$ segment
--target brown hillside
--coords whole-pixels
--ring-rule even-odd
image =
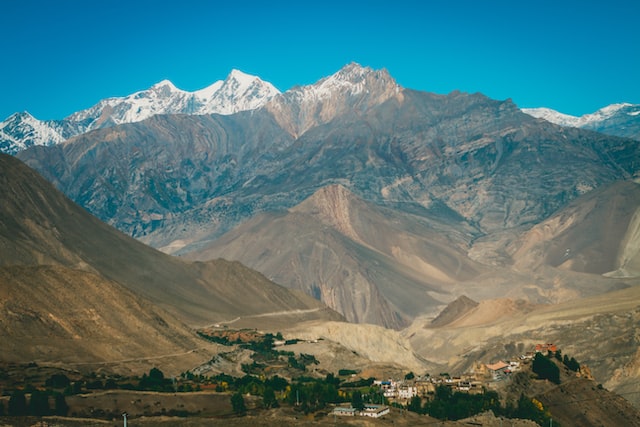
[[[199,250],[189,253],[185,257],[204,260],[221,257],[238,260],[288,287],[300,290],[320,300],[353,322],[372,323],[394,328],[402,327],[418,315],[435,308],[451,298],[448,294],[453,284],[470,280],[485,270],[483,266],[467,258],[465,252],[468,229],[425,218],[406,214],[374,205],[360,199],[341,186],[335,185],[320,189],[314,195],[286,213],[260,215]]]
[[[192,331],[173,317],[123,287],[96,274],[59,266],[22,266],[0,267],[0,335],[3,344],[0,348],[0,360],[21,363],[33,361],[39,364],[61,364],[68,368],[86,370],[106,368],[139,372],[159,365],[173,374],[208,360],[215,347],[195,337]]]
[[[199,349],[212,347],[203,342],[183,322],[199,325],[245,316],[269,314],[268,318],[255,321],[265,328],[281,314],[287,319],[341,319],[339,315],[308,296],[295,294],[236,262],[218,261],[190,264],[150,248],[102,223],[71,202],[37,174],[12,157],[0,155],[0,264],[0,338],[3,342],[0,357],[10,361],[23,362],[32,360],[49,363],[60,362],[90,367],[111,365],[144,366],[155,364],[178,370],[193,366],[210,358],[210,352],[201,353]]]
[[[232,318],[238,315],[283,311],[317,309],[318,317],[338,319],[338,315],[326,312],[320,303],[306,296],[293,294],[240,264],[217,261],[194,265],[164,254],[129,237],[104,224],[70,201],[37,174],[12,157],[2,155],[0,159],[0,198],[5,201],[0,209],[0,266],[58,264],[71,268],[97,273],[105,278],[116,282],[162,306],[186,322],[199,325]]]

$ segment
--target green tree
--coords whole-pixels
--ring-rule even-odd
[[[234,393],[231,397],[231,402],[232,408],[235,414],[242,415],[246,413],[246,407],[244,399],[241,393],[237,392],[238,393]]]
[[[451,400],[453,393],[451,388],[443,385],[438,385],[435,392],[435,398],[438,400],[445,402],[445,403]]]
[[[20,416],[27,415],[27,405],[26,398],[24,392],[20,390],[15,390],[11,395],[8,404],[8,414],[11,416]]]
[[[412,372],[410,372],[406,374],[404,378],[406,379],[404,380],[411,380],[415,378],[415,374]]]
[[[118,385],[114,378],[109,378],[105,381],[104,388],[107,389],[117,389],[118,387]]]
[[[545,356],[537,352],[532,364],[532,368],[533,372],[537,374],[540,379],[546,379],[556,384],[560,384],[560,372],[558,367],[552,360]]]
[[[338,387],[340,383],[340,379],[337,377],[335,377],[333,373],[329,373],[326,375],[325,382],[327,383],[336,386],[334,387]]]
[[[571,357],[567,365],[567,367],[571,370],[575,372],[578,372],[580,369],[580,365],[574,357]]]
[[[284,391],[288,385],[288,381],[284,378],[280,377],[276,375],[271,378],[267,379],[265,382],[265,386],[272,388],[275,391]]]
[[[563,358],[562,357],[561,351],[562,350],[558,349],[557,350],[555,353],[555,357],[557,360],[562,362]]]
[[[351,403],[354,408],[360,411],[364,409],[364,404],[362,394],[359,390],[357,390],[352,393],[352,398]]]
[[[138,385],[140,389],[157,391],[172,390],[172,385],[171,380],[165,378],[163,372],[159,369],[154,367],[150,370],[148,375],[144,373]]]
[[[48,387],[58,389],[63,389],[70,386],[71,382],[69,378],[63,374],[53,374],[50,378],[45,381],[45,386]]]
[[[55,394],[55,407],[54,411],[55,415],[63,416],[67,416],[69,409],[69,407],[67,403],[64,395],[60,393]]]
[[[410,402],[407,407],[408,410],[417,413],[423,413],[422,402],[420,397],[418,396],[413,396],[410,401]]]
[[[30,403],[29,401],[28,411],[30,415],[39,416],[43,416],[50,415],[51,410],[49,404],[49,397],[48,393],[42,391],[36,390],[31,394]]]
[[[270,387],[265,387],[263,394],[263,406],[268,409],[271,408],[275,408],[279,406],[276,398],[274,390]]]
[[[149,372],[149,379],[155,381],[161,382],[164,380],[164,376],[163,372],[159,369],[154,367]]]

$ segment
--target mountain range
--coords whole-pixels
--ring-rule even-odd
[[[58,144],[68,139],[94,129],[141,121],[157,114],[190,114],[195,115],[218,114],[226,115],[262,108],[271,98],[281,94],[272,84],[237,70],[232,70],[226,79],[217,81],[205,88],[192,92],[180,90],[168,80],[161,81],[150,88],[124,97],[108,98],[88,109],[77,112],[61,120],[38,120],[27,112],[15,113],[0,123],[0,152],[13,155],[31,146],[46,146]],[[522,108],[523,112],[559,125],[593,130],[610,135],[640,139],[640,105],[625,103],[608,105],[596,112],[578,117],[569,115],[547,108]],[[336,92],[331,86],[342,80],[333,78],[324,78],[317,84],[304,87],[296,86],[284,94],[290,101],[287,108],[298,108],[299,123],[288,131],[299,134],[313,125],[313,116],[326,117],[332,114],[330,105],[322,111],[313,111],[314,100],[324,97],[335,97]],[[354,86],[344,87],[347,92],[369,91],[370,82],[361,81]],[[279,107],[272,106],[271,111],[277,117],[279,113],[276,108],[283,108],[282,102]],[[337,74],[348,73],[349,66]],[[389,89],[400,91],[398,85]]]
[[[330,77],[274,96],[261,108],[229,115],[157,115],[143,121],[94,130],[52,147],[35,147],[18,153],[18,157],[103,221],[161,250],[203,261],[216,257],[239,260],[288,287],[305,291],[354,321],[401,328],[423,313],[434,312],[463,292],[475,298],[491,298],[504,293],[538,302],[557,302],[569,297],[597,292],[593,287],[576,285],[576,279],[563,273],[543,273],[533,285],[525,265],[537,270],[564,265],[572,273],[591,261],[583,246],[562,248],[563,263],[547,252],[551,246],[541,246],[542,260],[532,260],[530,252],[514,250],[532,227],[546,222],[572,202],[620,181],[632,182],[640,176],[640,142],[538,120],[522,112],[510,101],[495,101],[481,94],[454,93],[438,95],[401,88],[387,71],[349,64]],[[601,273],[624,269],[622,264],[607,257],[606,268],[583,267]],[[621,237],[633,223],[629,214],[615,224]],[[635,212],[637,199],[624,199],[626,212]],[[614,284],[595,278],[602,292]],[[622,250],[622,242],[611,240],[611,251]]]
[[[264,105],[267,100],[280,93],[274,86],[258,78],[233,69],[225,80],[220,80],[205,88],[194,92],[179,90],[168,79],[158,83],[148,89],[123,97],[116,97],[103,100],[91,108],[77,112],[64,119],[42,121],[35,118],[27,112],[15,113],[0,124],[0,151],[12,155],[31,146],[48,146],[57,144],[75,136],[96,129],[114,126],[124,123],[138,122],[158,114],[231,114],[241,111],[256,109]]]
[[[3,311],[0,325],[5,359],[85,362],[191,354],[176,369],[210,358],[215,349],[197,352],[202,344],[192,333],[195,326],[232,323],[265,330],[286,329],[288,336],[313,340],[321,336],[327,355],[344,351],[364,366],[373,362],[435,372],[464,371],[480,360],[498,360],[540,342],[555,342],[588,364],[605,385],[636,395],[640,370],[640,338],[636,335],[640,276],[640,141],[557,124],[525,114],[511,102],[458,92],[439,95],[403,88],[385,71],[349,64],[330,77],[271,96],[262,107],[230,114],[157,114],[143,120],[91,130],[51,146],[35,146],[0,159],[0,268]]]

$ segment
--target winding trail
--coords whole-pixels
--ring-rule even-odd
[[[321,310],[321,307],[318,307],[310,309],[301,309],[281,311],[277,312],[273,312],[258,314],[241,317],[240,316],[230,320],[222,321],[206,326],[200,329],[211,327],[216,327],[216,325],[226,325],[234,323],[244,318],[245,319],[267,317],[271,317],[289,315],[304,314],[316,312]]]

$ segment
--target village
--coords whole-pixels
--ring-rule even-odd
[[[436,393],[436,389],[440,386],[445,386],[453,392],[461,392],[471,394],[482,394],[488,389],[494,388],[498,383],[509,379],[511,375],[521,370],[523,365],[530,363],[534,358],[536,353],[546,354],[550,352],[555,353],[558,349],[555,344],[549,343],[545,344],[536,344],[533,350],[520,355],[514,360],[501,360],[490,363],[476,363],[469,373],[455,377],[445,373],[434,376],[428,374],[423,376],[416,376],[412,373],[407,374],[404,379],[397,379],[375,380],[372,385],[379,388],[380,404],[363,403],[360,411],[352,405],[335,407],[331,415],[336,416],[361,416],[378,418],[388,414],[390,410],[388,405],[384,404],[385,399],[390,405],[405,406],[415,397],[423,399],[428,399]]]

